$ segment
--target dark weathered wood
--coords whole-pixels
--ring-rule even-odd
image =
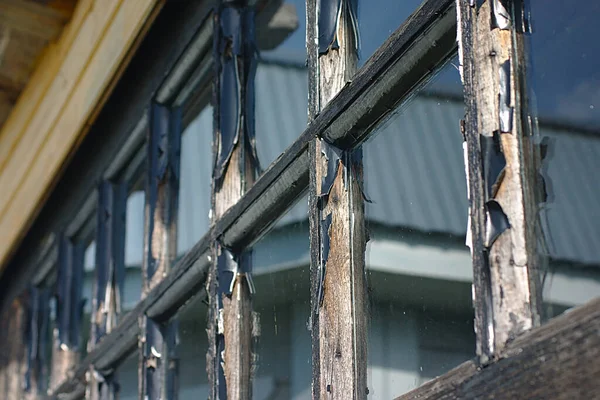
[[[83,312],[82,287],[83,279],[84,252],[83,245],[75,242],[68,237],[62,236],[60,240],[59,251],[56,299],[57,317],[54,331],[50,385],[51,389],[55,388],[68,376],[79,360],[81,345],[81,319]]]
[[[27,348],[27,366],[25,374],[24,395],[24,399],[37,399],[41,395],[46,393],[47,387],[47,366],[46,362],[49,342],[50,296],[51,292],[49,287],[38,287],[32,286],[28,292],[28,320],[26,332]]]
[[[365,260],[366,240],[362,189],[362,149],[341,150],[321,138],[316,138],[310,145],[310,177],[311,273],[311,326],[313,346],[313,398],[342,399],[367,399],[367,334]],[[338,2],[324,0],[307,2],[307,48],[311,51],[319,50],[319,57],[309,54],[310,86],[315,85],[309,92],[313,97],[309,98],[311,118],[335,97],[356,72],[357,59],[356,23],[357,13],[356,2],[344,0],[339,3],[340,11],[336,6]],[[308,45],[317,42],[319,48]],[[327,32],[331,32],[334,37],[328,37]]]
[[[254,133],[254,77],[256,66],[254,35],[255,10],[247,1],[236,2],[222,1],[215,14],[214,31],[214,56],[215,68],[213,88],[214,122],[214,163],[212,189],[212,211],[213,221],[218,220],[232,205],[236,203],[255,181],[258,167]],[[253,326],[256,320],[252,308],[252,296],[253,292],[251,255],[248,251],[236,253],[215,240],[212,251],[213,264],[207,283],[209,302],[207,370],[211,387],[210,399],[244,400],[252,398],[252,373],[256,356],[254,343],[257,331]]]
[[[588,303],[553,319],[544,325],[522,334],[506,345],[493,363],[481,368],[476,359],[462,364],[451,371],[396,399],[398,400],[417,399],[423,400],[478,399],[594,399],[600,397],[600,334],[600,299],[596,299]]]
[[[96,247],[95,280],[93,290],[90,337],[88,352],[96,347],[101,338],[110,333],[116,327],[118,315],[121,311],[121,300],[124,294],[125,254],[125,217],[127,198],[127,185],[123,183],[117,184],[107,181],[102,181],[98,187],[98,197],[96,232]],[[101,374],[91,366],[88,377],[87,398],[94,400],[114,400],[118,390],[118,385],[114,374]]]
[[[24,381],[27,362],[26,327],[27,329],[27,300],[25,296],[21,296],[13,301],[13,302],[3,315],[0,324],[2,342],[0,346],[0,395],[3,399],[10,400],[21,400],[24,395]]]
[[[494,4],[497,12],[504,2],[488,0],[476,6],[470,6],[467,1],[458,0],[460,32],[460,58],[467,105],[465,127],[465,136],[467,144],[466,160],[470,202],[470,245],[473,255],[474,279],[474,297],[476,314],[477,352],[483,363],[488,362],[510,340],[520,333],[540,324],[541,297],[536,247],[537,185],[531,138],[528,138],[526,89],[524,85],[524,54],[521,29],[514,23],[508,27],[494,17]],[[520,11],[508,9],[509,15],[516,15]],[[515,2],[506,2],[511,7],[515,7]],[[486,145],[495,141],[495,146]]]
[[[148,166],[146,179],[144,256],[142,268],[143,285],[142,299],[166,277],[176,256],[177,213],[180,175],[181,117],[179,112],[154,103],[151,107],[150,126],[147,143],[148,155]],[[171,400],[177,398],[177,389],[172,384],[177,381],[176,377],[178,361],[175,356],[177,321],[169,321],[163,324],[142,314],[139,319],[141,328],[139,377],[140,395],[150,400],[166,399]]]

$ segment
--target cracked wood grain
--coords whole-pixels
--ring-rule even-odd
[[[528,128],[523,37],[514,26],[504,29],[494,27],[491,1],[484,1],[481,5],[470,6],[467,1],[457,0],[460,56],[467,109],[465,126],[467,146],[466,161],[469,179],[471,247],[474,267],[474,299],[476,314],[477,352],[482,362],[489,362],[508,342],[521,333],[540,324],[541,302],[538,255],[536,251],[537,201],[535,196],[537,185],[532,143]],[[500,147],[506,164],[492,194],[487,188],[481,168],[492,155],[479,147],[480,135],[490,137],[496,134],[500,136]],[[491,236],[489,230],[497,228],[491,212],[503,213],[509,226],[488,244],[483,238]],[[495,202],[496,210],[490,208],[490,201]]]
[[[254,26],[255,7],[248,0],[236,3],[223,1],[216,10],[214,26],[214,49],[215,70],[213,87],[214,123],[214,162],[212,189],[212,223],[221,218],[244,194],[254,183],[259,168],[254,136],[254,76],[256,65]],[[252,398],[252,378],[256,364],[255,343],[258,339],[257,316],[253,311],[252,299],[253,295],[251,253],[225,247],[220,238],[215,238],[212,247],[212,263],[206,286],[209,297],[207,371],[211,388],[208,398],[215,399],[243,400]]]
[[[311,142],[309,149],[310,167],[311,281],[311,325],[313,348],[313,398],[332,399],[362,399],[367,397],[366,361],[367,354],[366,283],[364,269],[365,264],[364,255],[366,243],[364,220],[364,205],[361,187],[362,173],[362,149],[338,149],[318,137]],[[337,46],[328,45],[328,51],[316,57],[312,43],[316,33],[316,2],[307,2],[307,13],[309,64],[311,70],[309,107],[311,118],[331,101],[351,79],[356,71],[357,60],[354,25],[351,17],[350,2],[342,0],[337,27]]]
[[[176,256],[177,240],[177,226],[181,133],[181,114],[179,109],[171,109],[163,105],[152,103],[150,113],[150,126],[148,130],[148,164],[145,193],[144,238],[144,257],[142,267],[142,299],[146,298],[153,288],[165,279]],[[163,322],[154,320],[146,315],[138,317],[141,334],[139,340],[140,355],[139,362],[139,394],[149,400],[172,400],[177,398],[178,364],[176,353],[177,320]]]

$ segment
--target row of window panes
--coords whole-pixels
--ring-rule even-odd
[[[467,201],[459,120],[465,115],[456,59],[451,62],[410,102],[377,127],[373,136],[364,146],[365,190],[372,203],[366,204],[370,239],[366,254],[371,313],[369,340],[369,399],[390,398],[404,392],[474,356],[473,313],[471,303],[471,260],[463,239],[467,228]],[[544,172],[552,190],[550,201],[541,208],[544,249],[551,262],[544,272],[544,295],[546,310],[551,316],[594,297],[600,290],[600,258],[597,253],[600,224],[599,189],[593,183],[600,168],[600,100],[598,88],[600,77],[595,61],[600,53],[592,39],[597,26],[589,20],[599,6],[591,3],[576,8],[563,6],[559,1],[532,0],[534,33],[531,37],[533,93],[537,99],[540,137],[552,137],[551,158],[546,160]],[[257,290],[253,307],[260,313],[263,328],[259,349],[259,366],[254,385],[255,399],[310,399],[310,335],[307,327],[309,311],[309,260],[307,202],[304,198],[254,247],[255,282]],[[295,1],[302,28],[271,55],[293,62],[259,64],[256,80],[256,114],[258,152],[263,168],[276,158],[306,126],[307,73],[302,64],[293,64],[295,52],[304,59],[303,1]],[[209,224],[212,123],[212,108],[206,107],[187,127],[183,135],[177,254],[184,254],[206,231]],[[205,368],[206,336],[206,305],[196,299],[180,315],[180,395],[181,399],[205,397],[207,392]],[[125,300],[126,310],[139,299],[141,283],[140,271],[143,243],[143,192],[133,192],[128,200]],[[417,6],[416,0],[405,4],[388,0],[380,8],[363,3],[360,12],[362,28],[374,25],[379,29],[363,29],[363,55],[370,55],[404,16]],[[137,357],[133,356],[119,369],[122,399],[137,398]],[[86,253],[86,298],[92,297],[93,243]],[[381,22],[381,15],[395,16],[388,24]]]

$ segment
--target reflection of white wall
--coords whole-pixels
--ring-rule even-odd
[[[459,240],[426,237],[405,232],[400,235],[372,228],[367,253],[368,277],[371,289],[368,384],[370,392],[369,399],[388,399],[405,392],[450,369],[474,355],[474,336],[472,322],[471,289],[472,274],[469,253]],[[255,308],[261,315],[262,334],[259,349],[259,366],[254,387],[255,399],[310,399],[311,345],[307,324],[309,312],[308,231],[306,224],[298,224],[273,231],[256,244],[254,252],[255,282],[257,289]],[[182,312],[180,330],[180,363],[181,400],[205,398],[207,394],[205,355],[207,344],[205,329],[206,319],[205,306],[197,302]],[[600,278],[591,272],[584,272],[567,265],[557,265],[547,282],[546,300],[564,307],[582,303],[600,294]],[[134,399],[137,395],[137,355],[121,367],[122,399]],[[138,301],[141,285],[139,268],[127,268],[125,303],[128,309]],[[85,285],[90,288],[92,273],[87,273]]]
[[[446,316],[434,321],[418,310],[391,304],[380,304],[372,308],[373,317],[370,322],[368,383],[370,400],[389,399],[416,387],[423,382],[457,365],[473,356],[473,348],[462,344],[473,344],[472,326],[464,323],[465,317],[459,316],[453,319]],[[254,400],[307,400],[311,398],[311,345],[306,323],[309,309],[299,301],[289,304],[272,307],[265,306],[260,308],[262,332],[259,348],[259,366],[254,384]],[[205,354],[207,343],[204,327],[206,315],[203,304],[197,304],[183,313],[180,325],[180,399],[187,400],[206,398],[208,390],[205,371]],[[121,399],[136,399],[137,387],[137,357],[134,353],[119,370],[121,386]]]

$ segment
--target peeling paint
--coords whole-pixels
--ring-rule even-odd
[[[344,165],[350,165],[350,171],[354,179],[358,184],[363,201],[369,203],[373,203],[371,199],[368,197],[364,188],[364,182],[361,178],[363,161],[363,154],[362,147],[358,147],[354,149],[346,152],[346,157],[347,161],[344,162]],[[345,176],[345,185],[349,178]],[[345,168],[346,175],[348,171],[348,168]]]
[[[488,248],[490,248],[501,233],[510,228],[508,218],[497,201],[491,200],[486,203],[486,225],[484,245]]]
[[[217,259],[219,298],[221,301],[221,295],[231,296],[237,275],[238,275],[238,263],[231,251],[220,245],[220,251]]]
[[[506,164],[506,160],[501,148],[500,135],[497,131],[491,136],[480,135],[481,154],[483,166],[483,172],[486,218],[486,224],[484,242],[485,247],[490,248],[499,235],[504,231],[510,227],[508,219],[501,206],[498,202],[494,200],[505,173]]]
[[[510,29],[513,25],[517,31],[521,33],[532,33],[531,20],[531,15],[530,4],[528,0],[492,0],[492,20],[493,28],[498,28],[504,30]],[[513,19],[513,11],[514,13],[514,22]]]
[[[318,40],[319,50],[319,54],[325,54],[331,49],[339,49],[339,44],[337,34],[342,13],[346,12],[350,21],[353,30],[355,50],[358,54],[360,47],[360,40],[358,24],[358,0],[319,0],[318,5],[319,14],[318,19],[318,29],[319,35]]]
[[[330,212],[325,218],[321,220],[320,225],[321,245],[320,276],[319,288],[318,292],[319,304],[316,312],[318,316],[319,309],[322,305],[324,297],[325,284],[326,268],[330,250],[330,235],[329,231],[332,223],[332,215]]]
[[[552,182],[548,171],[549,161],[552,157],[556,144],[556,138],[544,137],[538,145],[539,147],[541,164],[538,170],[538,177],[540,184],[540,201],[543,203],[551,203],[554,199],[554,192],[552,186]]]
[[[510,12],[510,7],[513,0],[492,0],[491,6],[492,14],[492,22],[494,28],[498,28],[504,30],[509,29],[512,25],[512,20]]]
[[[485,200],[488,201],[494,198],[504,175],[504,171],[506,166],[506,160],[501,147],[499,132],[494,132],[492,136],[488,136],[480,135],[481,154],[483,166],[483,175],[485,191]]]
[[[222,179],[235,148],[239,143],[249,150],[255,165],[259,168],[258,159],[255,142],[255,134],[254,111],[255,105],[254,84],[257,65],[256,61],[258,52],[254,40],[254,11],[252,7],[237,7],[233,2],[229,2],[220,7],[218,26],[220,34],[215,36],[214,57],[219,60],[218,66],[219,84],[218,99],[220,107],[218,144],[217,148],[213,175],[218,180]]]
[[[341,150],[321,139],[320,141],[321,145],[321,151],[327,163],[327,171],[325,175],[323,175],[321,185],[320,197],[328,196],[335,181],[341,160],[342,156],[342,150]]]
[[[503,133],[511,133],[513,124],[513,109],[511,106],[511,70],[510,59],[506,59],[499,67],[499,119],[500,131]]]
[[[253,1],[232,1],[222,0],[214,11],[215,20],[214,29],[213,57],[215,65],[213,101],[214,105],[214,120],[213,207],[210,217],[218,217],[245,192],[260,170],[255,139],[255,80],[258,52],[255,42],[255,10]],[[241,388],[236,385],[252,385],[231,375],[231,366],[227,362],[239,363],[235,358],[242,355],[236,348],[236,333],[231,333],[231,325],[240,323],[252,331],[250,355],[256,360],[256,344],[260,330],[257,314],[252,316],[250,321],[240,321],[231,311],[230,306],[240,299],[231,297],[240,287],[236,285],[246,279],[251,297],[256,291],[252,276],[252,251],[240,252],[223,246],[217,237],[212,249],[215,258],[211,275],[217,281],[210,286],[209,319],[214,328],[209,330],[209,351],[207,355],[209,381],[211,386],[211,398],[227,399],[229,390],[235,391]],[[244,302],[251,305],[251,298],[244,297]],[[256,370],[257,365],[250,365],[251,371]],[[228,346],[235,347],[228,353]],[[234,381],[227,382],[228,377]]]

